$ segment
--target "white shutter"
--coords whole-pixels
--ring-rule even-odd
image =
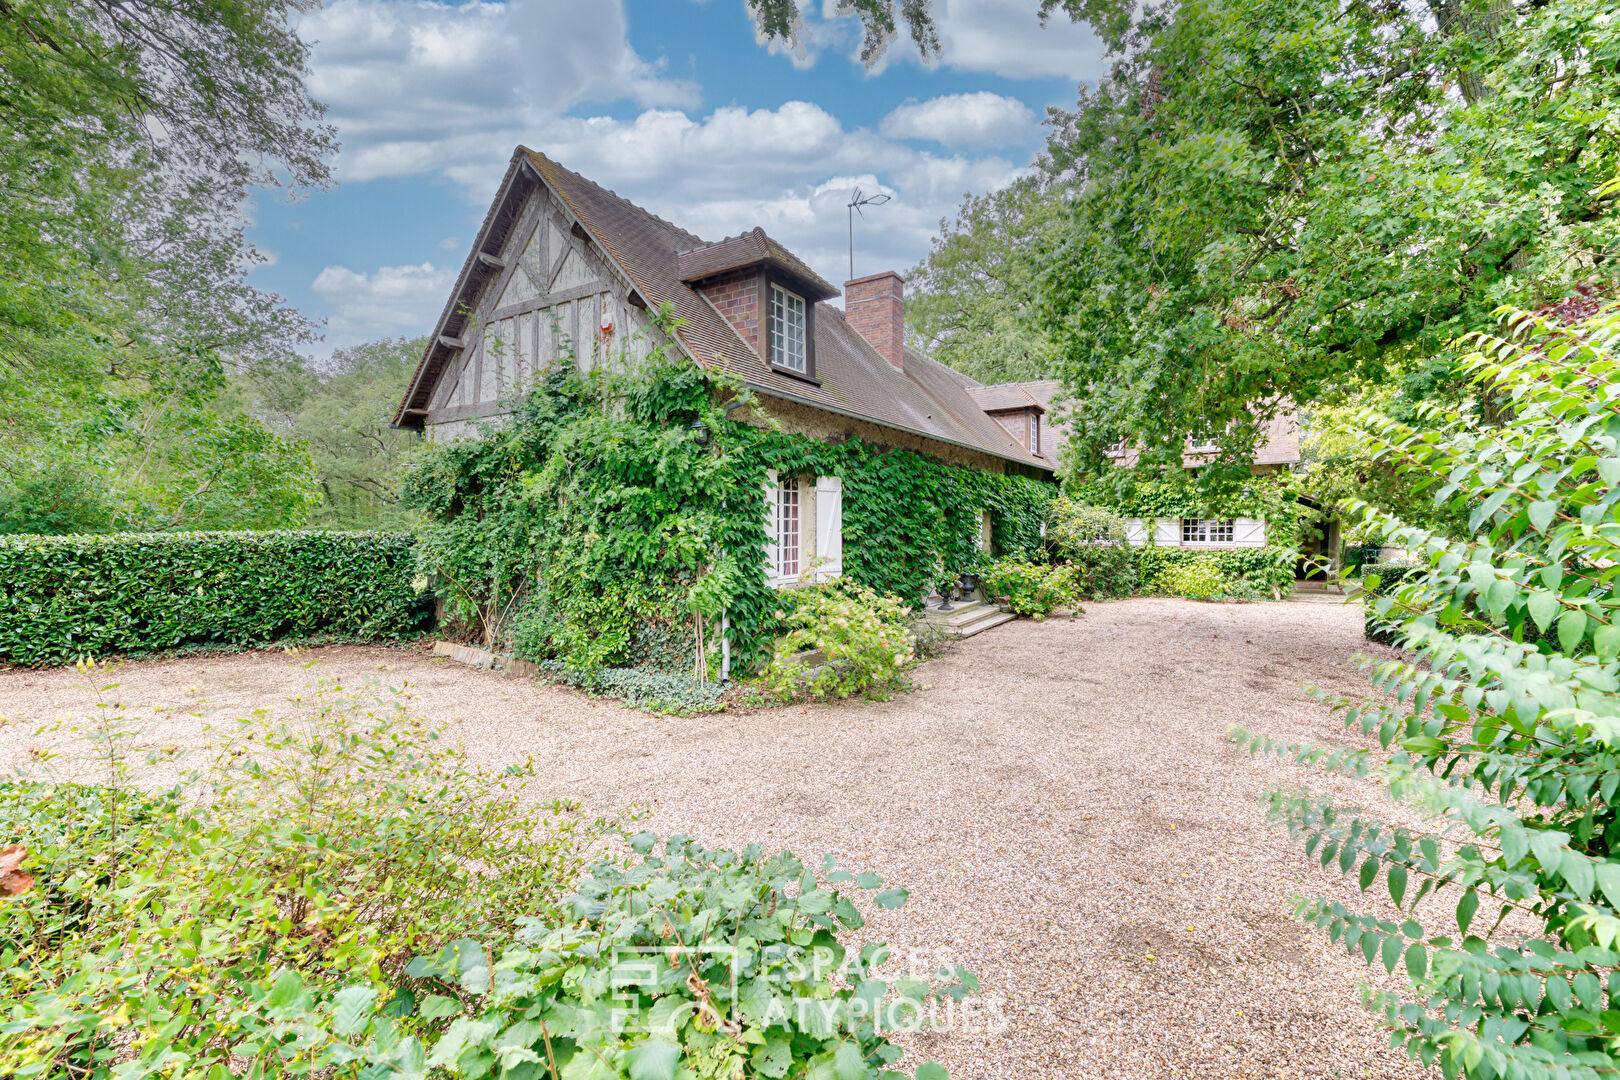
[[[1177,518],[1159,518],[1154,520],[1155,532],[1155,543],[1160,546],[1177,547],[1182,546],[1181,537],[1181,520]]]
[[[779,562],[777,546],[777,507],[779,483],[777,470],[767,470],[765,482],[763,486],[764,502],[764,526],[765,538],[764,547],[765,575],[767,584],[774,585],[779,581],[778,568]]]
[[[1148,540],[1148,531],[1143,518],[1125,518],[1126,542],[1133,546],[1144,546]]]
[[[1234,545],[1242,547],[1262,547],[1265,543],[1265,525],[1262,520],[1237,518],[1234,523]]]
[[[818,579],[828,579],[840,576],[842,571],[842,478],[835,476],[820,476],[816,478],[815,495],[815,552],[818,563]]]

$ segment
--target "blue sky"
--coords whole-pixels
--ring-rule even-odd
[[[1088,30],[1059,20],[1040,28],[1036,0],[935,0],[944,52],[927,66],[900,40],[877,70],[858,61],[859,23],[833,14],[836,0],[805,0],[806,20],[795,47],[759,45],[742,0],[519,0],[451,3],[428,0],[330,0],[299,25],[313,46],[311,86],[344,144],[335,162],[336,188],[289,203],[264,197],[255,207],[251,238],[270,259],[252,278],[327,324],[315,356],[371,338],[424,333],[438,314],[515,145],[527,144],[708,239],[762,225],[835,284],[848,276],[845,204],[856,185],[893,196],[857,226],[856,273],[909,268],[926,254],[940,219],[951,215],[965,193],[990,191],[1015,177],[1040,149],[1045,108],[1072,105],[1077,81],[1095,79],[1104,68],[1099,49]]]

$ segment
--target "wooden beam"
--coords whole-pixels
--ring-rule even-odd
[[[449,349],[464,349],[465,343],[462,338],[445,335],[440,335],[438,339],[438,343]]]
[[[498,256],[487,253],[480,250],[477,254],[478,261],[485,267],[492,269],[503,269],[506,264],[504,260]]]

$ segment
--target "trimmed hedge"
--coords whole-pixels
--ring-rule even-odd
[[[1223,576],[1233,580],[1241,579],[1263,592],[1276,592],[1286,596],[1294,585],[1294,561],[1291,553],[1276,547],[1209,549],[1162,547],[1150,544],[1134,548],[1141,580],[1140,587],[1143,592],[1166,591],[1161,576],[1170,566],[1199,558],[1208,558],[1214,561]]]
[[[148,652],[186,645],[239,646],[317,634],[370,638],[399,636],[424,627],[431,618],[431,607],[412,584],[417,572],[410,534],[270,531],[62,536],[0,536],[0,660],[32,665],[65,662],[87,655]]]

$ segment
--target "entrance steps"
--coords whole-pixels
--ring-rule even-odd
[[[937,605],[931,604],[924,608],[924,621],[959,639],[967,638],[1015,619],[1016,615],[1000,611],[997,607],[978,600],[952,603],[950,611],[940,612]]]

